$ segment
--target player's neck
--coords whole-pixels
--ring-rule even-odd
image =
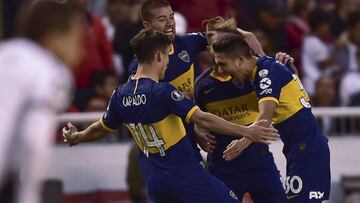
[[[134,79],[144,78],[148,78],[155,81],[155,82],[159,82],[160,78],[160,75],[157,70],[158,70],[156,66],[155,68],[153,64],[139,64],[138,67],[137,71],[133,78]]]

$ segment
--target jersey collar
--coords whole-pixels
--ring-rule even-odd
[[[258,71],[258,67],[256,64],[255,67],[253,69],[251,76],[251,80],[254,81],[255,81],[256,77],[257,69]]]
[[[229,75],[226,77],[224,77],[218,74],[213,70],[210,74],[210,76],[211,76],[216,79],[222,82],[226,82],[231,80],[233,78]]]
[[[174,53],[174,48],[173,44],[171,44],[170,51],[169,50],[169,55],[173,55]]]

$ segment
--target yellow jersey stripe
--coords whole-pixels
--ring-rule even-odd
[[[106,130],[110,132],[115,132],[118,130],[114,129],[110,128],[111,127],[106,126],[102,118],[101,117],[100,122],[101,126]]]
[[[261,99],[260,99],[258,103],[260,104],[261,102],[266,101],[273,101],[278,104],[276,105],[279,105],[279,100],[274,97],[265,97]]]
[[[200,108],[198,106],[194,106],[187,114],[185,121],[188,123],[190,122],[190,119],[194,112]]]

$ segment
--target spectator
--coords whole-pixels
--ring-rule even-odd
[[[116,88],[118,85],[118,81],[114,73],[110,71],[106,70],[97,70],[93,75],[91,80],[94,91],[95,96],[103,99],[108,103],[113,92]]]
[[[86,106],[88,105],[89,100],[95,97],[104,99],[106,103],[107,102],[108,102],[112,94],[112,93],[117,86],[118,84],[118,80],[113,72],[108,70],[97,70],[92,74],[91,81],[91,88],[82,90],[83,91],[78,92],[78,93],[75,98],[74,101],[75,106],[81,111],[82,111],[86,110]]]
[[[87,31],[84,37],[84,42],[85,53],[80,64],[77,69],[75,73],[76,83],[78,89],[83,90],[90,87],[90,80],[91,76],[95,71],[99,69],[113,70],[113,63],[112,59],[113,49],[111,43],[107,40],[105,29],[101,22],[101,19],[97,16],[87,11],[86,10],[87,0],[77,0],[78,3],[83,9],[86,14],[87,27]]]
[[[338,5],[337,5],[333,15],[332,16],[332,26],[331,31],[334,36],[337,37],[342,33],[342,31],[346,29],[346,22],[348,21],[348,17],[350,13],[358,11],[360,11],[360,1],[358,0],[338,0]]]
[[[315,93],[313,99],[312,97],[312,102],[313,106],[318,107],[331,107],[338,106],[338,104],[336,96],[337,95],[336,88],[335,80],[330,76],[324,76],[320,78],[316,81],[315,88]],[[338,122],[330,117],[321,117],[318,121],[319,124],[321,128],[325,135],[328,135],[333,132],[338,130],[337,126]]]
[[[346,74],[342,80],[340,84],[340,93],[341,105],[346,106],[350,105],[351,102],[353,106],[354,105],[354,101],[357,100],[358,96],[357,96],[360,92],[360,50],[358,50],[356,55],[357,57],[357,69],[356,71],[352,71]],[[360,28],[360,24],[359,22],[359,26]]]
[[[332,73],[330,66],[333,64],[334,59],[337,54],[336,49],[331,54],[329,45],[324,41],[328,36],[330,29],[330,17],[328,13],[321,9],[317,9],[312,11],[309,17],[309,22],[311,30],[311,34],[305,37],[302,52],[303,78],[304,85],[308,92],[310,96],[314,95],[315,87],[315,82],[321,77],[326,74]]]
[[[228,0],[207,0],[205,4],[203,0],[168,0],[174,10],[184,15],[187,20],[189,32],[197,32],[202,30],[202,20],[210,18],[216,16],[224,16],[229,8]]]
[[[344,67],[344,72],[354,71],[358,71],[358,64],[356,54],[359,50],[360,44],[360,11],[359,11],[349,15],[349,16],[347,24],[347,28],[340,38],[341,42],[340,40],[342,46],[340,47],[339,52],[336,58],[336,62],[342,64]]]
[[[124,75],[123,79],[127,80],[128,76],[127,74],[128,72],[128,68],[132,59],[134,55],[131,47],[129,43],[130,40],[139,32],[142,27],[142,24],[139,18],[140,18],[139,3],[140,5],[141,1],[135,0],[130,0],[129,3],[129,9],[132,11],[128,13],[127,17],[116,26],[114,41],[113,41],[116,53],[121,57],[122,65],[124,68]]]
[[[287,9],[286,4],[284,0],[261,0],[260,9],[257,16],[257,21],[258,27],[264,32],[269,43],[268,47],[262,47],[269,52],[266,53],[270,54],[274,54],[279,51],[285,52],[289,52],[289,46],[286,35],[284,27],[285,19],[287,15]]]
[[[106,8],[106,12],[102,19],[103,24],[106,29],[106,33],[107,37],[110,42],[113,42],[116,28],[119,25],[124,21],[128,19],[131,0],[107,0]]]
[[[290,48],[290,53],[295,59],[295,65],[299,70],[301,74],[301,69],[300,50],[302,46],[304,37],[310,33],[310,28],[308,24],[308,18],[311,11],[315,8],[316,4],[315,0],[295,0],[293,7],[293,13],[288,18],[285,27],[286,33]]]

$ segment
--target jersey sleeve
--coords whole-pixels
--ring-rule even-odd
[[[205,107],[205,104],[204,106],[202,99],[203,89],[202,85],[203,87],[200,76],[195,80],[194,93],[194,101],[199,107],[201,109],[204,111]]]
[[[117,90],[115,90],[112,95],[109,102],[107,109],[100,122],[103,128],[111,132],[117,131],[117,130],[121,125],[123,122],[122,118],[121,117],[121,113],[119,110],[117,105],[118,101]]]
[[[205,33],[199,32],[195,33],[190,33],[183,36],[183,38],[187,46],[192,50],[193,54],[197,54],[198,53],[206,50],[207,48],[207,39]]]
[[[273,101],[279,104],[279,99],[282,86],[281,78],[282,72],[282,68],[280,64],[274,62],[270,66],[272,67],[267,67],[259,69],[256,73],[256,78],[254,84],[255,89],[257,98],[259,99],[259,103],[263,102],[264,101]]]
[[[164,85],[160,91],[160,98],[162,98],[163,105],[168,109],[168,111],[177,115],[189,123],[190,119],[193,114],[199,107],[192,101],[186,98],[185,97],[183,93],[175,89],[172,85],[163,83],[165,84]]]

